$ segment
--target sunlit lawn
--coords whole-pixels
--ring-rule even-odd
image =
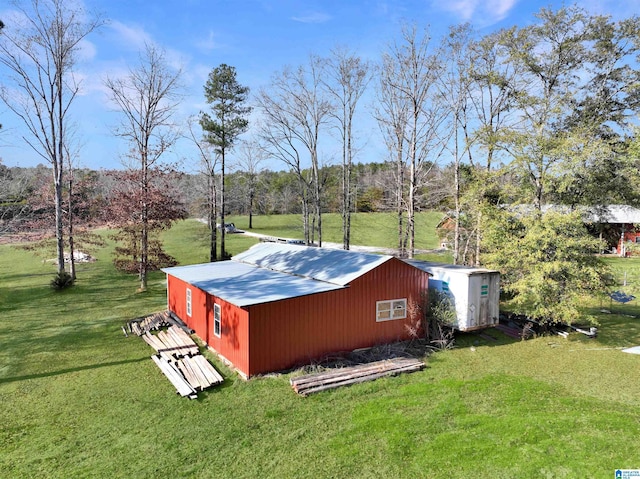
[[[471,334],[458,335],[456,349],[429,356],[425,371],[348,387],[303,398],[291,391],[286,374],[244,381],[211,357],[226,379],[222,386],[200,394],[198,400],[181,399],[150,359],[151,349],[137,337],[124,338],[121,327],[127,319],[164,308],[166,299],[163,274],[152,273],[149,292],[136,294],[137,279],[113,271],[110,260],[111,245],[97,253],[98,262],[80,266],[78,285],[60,294],[47,288],[54,268],[31,253],[4,245],[0,250],[0,478],[257,478],[346,478],[350,477],[461,478],[613,477],[615,468],[640,468],[640,356],[621,353],[620,348],[640,344],[639,310],[635,303],[614,307],[614,314],[599,314],[599,337],[590,340],[579,334],[566,339],[549,336],[522,342],[506,338],[495,330],[489,330],[496,342]],[[167,250],[183,264],[208,261],[206,227],[193,221],[182,222],[166,235]],[[271,229],[267,225],[283,218],[255,218],[256,231],[287,232],[286,220]],[[370,227],[376,239],[368,240],[368,232],[354,232],[354,244],[388,244],[379,235],[380,228]],[[256,240],[229,234],[227,249],[236,254]],[[640,259],[608,259],[617,270],[640,271]],[[636,284],[627,291],[640,293],[640,285]],[[433,245],[433,234],[422,244]]]

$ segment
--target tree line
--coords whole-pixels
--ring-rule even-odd
[[[122,123],[115,133],[130,144],[130,163],[119,179],[119,204],[130,204],[129,212],[116,214],[127,251],[137,260],[142,290],[146,287],[150,236],[187,213],[185,198],[170,188],[182,174],[163,160],[163,154],[185,137],[195,146],[199,156],[188,161],[198,169],[205,184],[201,201],[211,232],[211,260],[225,258],[224,231],[215,227],[231,211],[292,211],[301,213],[305,242],[322,245],[322,213],[339,210],[343,218],[343,248],[350,248],[350,216],[354,211],[392,209],[397,215],[398,257],[413,257],[415,250],[415,213],[423,208],[442,206],[451,211],[453,262],[509,268],[496,230],[511,233],[516,244],[532,231],[562,232],[563,228],[543,228],[542,205],[551,202],[574,206],[638,202],[637,143],[633,122],[640,105],[640,72],[636,66],[640,45],[640,21],[637,16],[617,21],[606,16],[593,15],[576,5],[552,10],[543,7],[529,24],[481,35],[468,24],[452,26],[439,39],[415,25],[404,25],[397,39],[388,44],[377,61],[366,61],[348,48],[337,48],[324,57],[312,53],[304,64],[284,67],[254,94],[238,81],[235,67],[223,64],[212,69],[203,90],[209,109],[182,123],[176,119],[181,72],[170,68],[161,49],[148,44],[126,77],[106,80],[111,99],[121,113]],[[30,144],[49,164],[53,172],[55,223],[60,271],[64,271],[64,210],[71,228],[73,207],[64,208],[63,192],[73,201],[75,148],[67,116],[79,84],[73,81],[74,54],[79,41],[102,25],[102,18],[83,15],[60,0],[33,1],[30,7],[43,15],[26,15],[27,23],[16,29],[6,26],[0,34],[0,62],[10,71],[19,96],[2,96],[9,108],[24,120],[33,137]],[[359,133],[375,124],[384,145],[375,164],[358,157],[364,141]],[[533,222],[504,212],[503,204],[531,205]],[[266,160],[279,162],[283,171],[263,170]],[[249,129],[248,116],[252,109],[259,120]],[[68,230],[68,245],[73,249],[73,229]],[[275,207],[278,194],[284,208]],[[367,183],[366,175],[380,177]]]

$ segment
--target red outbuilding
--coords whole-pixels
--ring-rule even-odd
[[[410,338],[420,320],[414,304],[419,306],[428,286],[428,273],[391,256],[285,244],[261,243],[228,261],[169,268],[163,270],[167,275],[169,309],[184,321],[211,348],[246,377],[287,369],[331,354]]]

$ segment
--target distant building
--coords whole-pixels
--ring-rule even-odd
[[[640,209],[627,205],[589,206],[582,206],[554,205],[546,204],[541,207],[542,212],[552,211],[569,213],[576,211],[581,212],[584,222],[592,233],[607,243],[607,251],[622,256],[630,255],[628,248],[629,243],[635,243],[640,245]],[[445,215],[436,228],[441,239],[441,248],[450,247],[450,238],[453,233],[455,224],[455,216],[452,212]],[[503,205],[502,207],[517,214],[527,214],[534,211],[534,207],[530,205]],[[465,229],[461,226],[461,233],[466,233]]]

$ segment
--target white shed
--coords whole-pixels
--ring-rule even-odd
[[[455,306],[457,318],[457,323],[454,327],[461,331],[471,331],[491,327],[497,325],[499,321],[499,315],[500,275],[498,271],[465,266],[435,263],[417,260],[408,260],[407,262],[420,269],[430,273],[429,288],[441,291],[449,296]]]

